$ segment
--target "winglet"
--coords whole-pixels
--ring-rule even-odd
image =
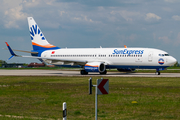
[[[128,46],[124,45],[125,48],[128,48],[126,47]]]
[[[5,42],[12,56],[7,60],[9,60],[15,56],[17,56],[13,51],[7,42]]]

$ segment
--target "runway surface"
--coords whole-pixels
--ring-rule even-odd
[[[107,74],[105,75],[101,75],[98,73],[90,73],[87,75],[80,75],[80,71],[75,71],[59,70],[0,70],[0,76],[91,76],[89,77],[96,76],[104,76],[108,77],[106,76],[117,77],[180,77],[180,73],[161,73],[161,75],[155,75],[155,73],[128,73],[112,72],[107,72]]]

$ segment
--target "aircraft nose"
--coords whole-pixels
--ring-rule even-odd
[[[171,57],[170,60],[171,65],[173,65],[178,61],[173,57]]]

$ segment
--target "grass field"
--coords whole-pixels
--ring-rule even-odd
[[[6,115],[19,116],[24,117],[23,119],[27,120],[36,119],[62,119],[62,103],[66,101],[67,105],[68,114],[67,116],[68,120],[90,120],[94,119],[95,112],[94,114],[95,95],[94,93],[95,89],[93,87],[93,94],[91,95],[88,94],[88,81],[89,77],[0,77],[0,120],[8,120],[21,119],[14,117],[9,117]],[[180,119],[180,78],[132,78],[108,77],[109,81],[109,95],[98,95],[98,119],[101,120],[136,120],[175,119]],[[93,84],[96,84],[97,77],[93,77]],[[133,103],[134,100],[138,103]]]

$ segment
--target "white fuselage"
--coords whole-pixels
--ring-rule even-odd
[[[156,49],[146,48],[82,48],[80,49],[64,49],[50,50],[44,51],[41,55],[41,57],[55,58],[69,60],[78,60],[87,61],[87,63],[92,62],[104,62],[108,69],[109,68],[142,68],[146,69],[151,68],[149,69],[165,68],[172,65],[176,63],[176,59],[173,57],[168,55],[168,53],[164,51]],[[62,62],[54,60],[49,60],[43,59],[45,62],[50,63],[56,65],[64,65],[68,64],[73,65],[79,65],[79,63],[77,62]],[[81,63],[80,65],[85,65]]]

